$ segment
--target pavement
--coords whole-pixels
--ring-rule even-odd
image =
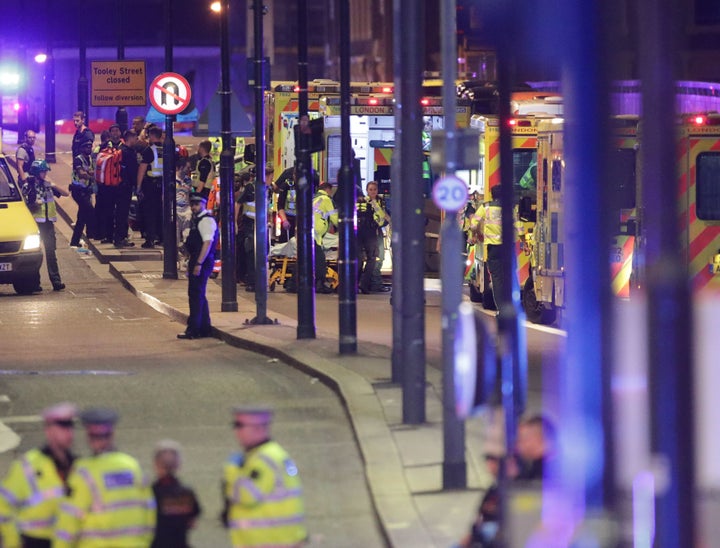
[[[338,323],[332,320],[338,309],[337,295],[318,295],[316,301],[317,332],[315,339],[296,339],[297,320],[286,304],[295,297],[280,291],[268,296],[267,316],[275,321],[270,325],[255,325],[248,321],[256,316],[255,296],[238,285],[237,312],[221,312],[222,291],[221,279],[208,283],[207,295],[210,305],[214,336],[231,345],[257,352],[299,369],[330,386],[343,403],[365,465],[365,474],[379,520],[389,545],[395,547],[449,547],[465,534],[474,518],[482,492],[491,482],[482,460],[482,421],[469,421],[466,425],[467,489],[442,490],[443,433],[442,424],[442,377],[439,365],[440,329],[426,329],[428,353],[426,404],[426,423],[419,425],[404,425],[402,419],[402,392],[399,385],[391,383],[392,316],[387,294],[358,296],[358,352],[354,355],[339,355]],[[181,272],[178,279],[163,279],[162,251],[139,249],[140,237],[135,234],[136,248],[117,250],[110,244],[89,243],[90,252],[130,291],[147,304],[178,321],[178,332],[182,332],[188,313],[187,282]],[[72,198],[59,199],[60,214],[64,221],[56,223],[58,231],[68,239],[78,209]],[[70,180],[70,154],[59,152],[50,177],[56,184],[66,187]],[[438,321],[428,325],[439,326],[439,287],[429,282],[425,294],[428,314]],[[58,136],[58,151],[69,150],[69,136]],[[198,345],[201,341],[178,341],[178,345]],[[6,153],[13,149],[6,142]]]

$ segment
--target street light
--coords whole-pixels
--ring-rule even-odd
[[[46,62],[48,57],[46,53],[39,53],[35,55],[34,59],[36,63],[41,64],[45,63]]]
[[[222,6],[220,1],[215,1],[210,4],[210,8],[214,13],[218,13],[222,10]]]

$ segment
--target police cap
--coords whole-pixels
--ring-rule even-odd
[[[250,416],[254,418],[257,423],[270,423],[273,413],[273,409],[267,406],[255,405],[253,406],[235,406],[232,411],[234,415]]]
[[[202,203],[203,205],[207,204],[207,199],[204,195],[197,193],[195,193],[190,195],[189,201],[191,204],[194,203]]]
[[[116,411],[108,408],[89,408],[84,410],[83,410],[80,416],[82,422],[85,426],[102,425],[111,427],[115,425],[119,417]]]
[[[77,415],[77,407],[73,404],[69,402],[63,402],[51,406],[44,409],[41,414],[42,417],[45,422],[62,421],[72,421]]]

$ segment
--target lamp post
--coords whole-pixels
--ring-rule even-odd
[[[237,295],[237,287],[235,277],[235,246],[234,193],[233,168],[234,160],[231,142],[231,108],[230,70],[229,19],[230,0],[222,0],[220,13],[221,61],[221,129],[222,151],[220,157],[220,196],[221,218],[222,266],[222,296],[221,311],[233,312],[238,310]]]
[[[117,48],[117,58],[119,61],[125,59],[124,35],[124,0],[116,0],[115,4],[116,12],[117,34],[118,43]],[[120,127],[122,134],[128,129],[128,114],[126,108],[123,106],[119,106],[116,112],[116,122]]]
[[[89,122],[88,108],[89,98],[87,69],[85,33],[79,32],[79,70],[78,87],[77,91],[78,95],[78,110],[83,112]],[[82,2],[78,2],[77,17],[80,28],[85,28],[84,5]]]
[[[177,279],[177,247],[176,224],[175,159],[175,144],[173,134],[174,115],[165,115],[165,139],[163,145],[163,181],[162,192],[163,214],[163,279]],[[172,0],[165,0],[165,71],[171,73],[173,61],[172,33],[173,25]],[[127,124],[127,113],[125,115]]]
[[[55,132],[55,86],[54,57],[52,51],[52,8],[53,4],[51,0],[47,0],[46,5],[46,35],[47,39],[45,71],[45,158],[48,163],[56,163],[55,149],[56,147]]]

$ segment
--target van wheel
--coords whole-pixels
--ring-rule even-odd
[[[17,280],[13,282],[13,287],[16,292],[21,295],[28,295],[33,293],[38,290],[39,285],[39,281],[32,277],[28,279]]]
[[[522,298],[522,305],[528,320],[533,323],[548,325],[553,323],[556,318],[556,311],[554,307],[549,308],[541,302],[538,302],[534,290],[534,283],[531,276],[525,283]]]

